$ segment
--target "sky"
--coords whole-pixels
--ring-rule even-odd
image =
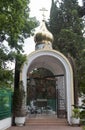
[[[51,4],[51,0],[30,0],[30,4],[31,14],[30,12],[31,16],[36,16],[38,20],[39,19],[41,22],[42,18],[42,11],[39,10],[42,9],[44,6],[45,10],[46,8],[47,10],[45,13],[47,19],[46,20],[49,18],[50,10]]]
[[[50,12],[51,2],[51,0],[30,0],[30,5],[29,3],[30,11],[30,17],[36,17],[38,21],[39,20],[41,22],[43,18],[42,15],[42,11],[39,10],[43,8],[44,8],[48,11],[45,12],[45,16],[46,16],[45,20],[48,20]],[[35,47],[34,38],[32,37],[30,38],[25,39],[25,47],[24,45],[25,54],[28,54],[35,50]]]
[[[29,3],[30,11],[30,16],[32,17],[36,17],[38,21],[39,20],[41,22],[43,18],[42,15],[42,11],[40,11],[40,9],[44,8],[49,11],[45,11],[45,17],[46,15],[45,20],[48,20],[49,18],[50,11],[51,5],[51,1],[53,0],[30,0],[30,5]],[[25,40],[24,50],[26,55],[27,54],[28,54],[35,50],[35,47],[34,38],[32,37],[28,38]],[[80,5],[82,5],[82,0],[78,0]]]
[[[30,0],[30,6],[31,12],[31,16],[35,16],[38,18],[36,19],[42,20],[42,12],[39,10],[43,7],[46,8],[48,11],[45,12],[45,14],[47,18],[46,21],[49,17],[50,12],[51,2],[53,0]],[[82,5],[82,0],[78,0],[80,5]]]

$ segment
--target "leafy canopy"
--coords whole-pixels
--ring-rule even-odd
[[[63,0],[60,2],[56,0],[57,1],[52,0],[52,4],[50,14],[49,26],[48,27],[49,29],[52,33],[54,37],[53,48],[61,52],[66,56],[68,57],[68,53],[73,58],[76,65],[75,68],[76,68],[75,71],[77,72],[75,76],[73,77],[77,77],[78,84],[77,88],[79,85],[80,90],[84,92],[85,94],[85,64],[84,60],[85,54],[85,21],[84,17],[80,17],[79,10],[78,0]]]
[[[0,79],[0,86],[7,86],[7,82],[10,81],[14,82],[13,81],[13,71],[11,70],[9,70],[8,62],[13,61],[14,61],[15,57],[15,54],[13,53],[19,52],[20,54],[23,49],[24,39],[32,35],[34,29],[37,25],[37,23],[36,18],[31,18],[30,16],[30,12],[29,5],[30,1],[28,0],[0,0],[0,74],[1,72]],[[5,41],[7,41],[9,48],[11,48],[11,50],[9,50],[4,42]],[[14,51],[16,52],[13,52]]]
[[[24,42],[24,38],[27,38],[32,33],[32,29],[34,29],[34,28],[37,24],[36,19],[34,18],[30,18],[29,16],[29,12],[30,10],[28,6],[29,2],[29,0],[8,0],[4,1],[6,0],[1,0],[0,3],[0,13],[1,11],[0,16],[0,42],[1,42],[5,40],[9,42],[8,43],[11,48],[20,49],[22,48],[22,44],[20,44]]]

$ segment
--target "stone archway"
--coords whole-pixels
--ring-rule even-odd
[[[37,50],[39,51],[35,51],[29,55],[28,56],[26,63],[24,63],[20,76],[20,80],[22,80],[25,88],[24,88],[26,92],[27,84],[27,73],[28,73],[35,68],[44,67],[44,68],[48,68],[54,75],[59,74],[63,74],[65,78],[66,95],[66,102],[67,116],[67,120],[69,124],[71,124],[71,120],[70,118],[72,114],[72,106],[74,103],[73,85],[73,74],[71,66],[69,62],[66,57],[59,52],[54,50]]]

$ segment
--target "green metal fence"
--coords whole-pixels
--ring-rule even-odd
[[[6,89],[7,88],[0,88],[0,120],[4,119],[11,116],[11,112],[12,102],[12,92],[11,91]]]

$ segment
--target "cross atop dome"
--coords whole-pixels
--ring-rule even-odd
[[[34,38],[35,44],[36,42],[35,49],[35,50],[42,49],[52,49],[53,36],[51,32],[46,28],[45,19],[45,12],[48,11],[48,10],[43,7],[43,8],[39,10],[42,11],[43,20],[42,21],[39,28],[39,31],[35,34]]]
[[[45,20],[45,12],[48,11],[46,8],[43,7],[39,10],[43,12],[42,13],[43,20]]]

